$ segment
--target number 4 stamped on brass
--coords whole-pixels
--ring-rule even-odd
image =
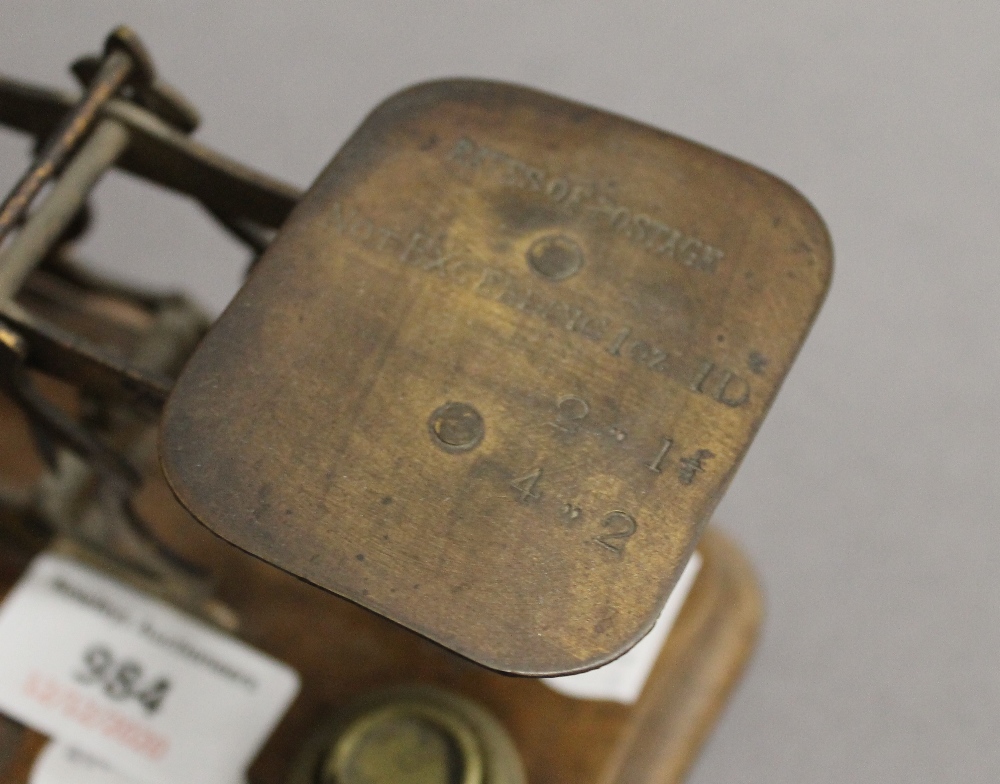
[[[519,501],[525,502],[536,501],[541,498],[541,492],[536,489],[543,473],[543,469],[539,467],[523,475],[516,478],[510,482],[510,486],[520,493]]]
[[[633,516],[621,510],[616,510],[605,515],[601,523],[602,532],[591,540],[606,550],[620,557],[624,555],[627,542],[637,532],[638,524]],[[519,501],[526,503],[537,501],[542,497],[542,491],[538,489],[538,485],[543,476],[543,469],[539,467],[518,476],[509,483],[511,488],[517,491]],[[573,522],[582,517],[584,510],[568,502],[562,505],[560,512],[568,521]]]

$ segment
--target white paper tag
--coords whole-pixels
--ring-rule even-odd
[[[290,667],[187,615],[104,574],[60,555],[39,555],[0,607],[0,710],[36,730],[99,759],[119,773],[148,784],[215,784],[238,781],[298,691],[300,678]]]
[[[575,675],[542,679],[547,686],[564,695],[581,699],[613,701],[628,704],[636,702],[689,593],[702,564],[701,555],[696,551],[690,558],[653,627],[647,635],[628,652],[616,660],[596,669]]]
[[[56,741],[50,741],[36,759],[31,771],[28,784],[143,784],[136,779],[128,777],[116,772],[107,764],[66,744]]]
[[[59,741],[50,741],[43,749],[34,762],[29,777],[28,784],[145,784],[137,779],[123,775],[112,768],[109,764]],[[246,779],[242,778],[232,784],[246,784]]]

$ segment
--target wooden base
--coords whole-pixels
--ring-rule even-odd
[[[378,616],[302,582],[231,547],[197,524],[181,509],[158,476],[148,483],[140,502],[146,516],[169,545],[218,576],[218,594],[242,619],[241,636],[296,668],[303,677],[303,691],[251,769],[252,784],[282,784],[292,759],[312,729],[332,712],[369,691],[395,685],[429,682],[465,695],[492,711],[509,731],[522,756],[531,783],[544,784],[660,784],[680,781],[696,756],[752,650],[762,613],[761,596],[751,568],[738,548],[719,532],[710,529],[699,546],[705,562],[638,702],[631,706],[563,697],[537,680],[500,675],[474,664]],[[8,722],[0,727],[0,784],[23,784],[43,738]],[[8,415],[0,428],[0,477],[25,478],[26,433]],[[0,556],[0,579],[8,586],[27,562],[28,552],[10,545]]]

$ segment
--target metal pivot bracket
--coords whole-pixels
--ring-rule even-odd
[[[205,315],[181,295],[143,293],[89,273],[73,259],[72,244],[89,224],[88,196],[103,175],[115,165],[191,196],[258,253],[299,197],[297,190],[235,163],[195,143],[187,136],[197,124],[198,115],[173,89],[158,79],[145,48],[131,28],[119,27],[108,36],[103,55],[79,59],[72,69],[85,88],[78,98],[0,78],[0,122],[36,136],[36,153],[28,170],[0,206],[0,391],[17,404],[31,425],[49,471],[31,488],[5,488],[0,498],[0,514],[6,521],[37,521],[62,538],[57,546],[69,547],[113,569],[112,561],[132,571],[144,586],[200,613],[207,605],[208,583],[148,532],[132,503],[155,453],[155,432],[150,430],[180,368],[207,327]],[[52,401],[36,385],[36,372],[64,381],[79,394],[80,412],[70,413]]]
[[[114,166],[196,199],[248,243],[282,224],[301,194],[292,186],[259,173],[196,142],[188,136],[198,117],[170,87],[157,80],[145,49],[130,28],[121,27],[110,34],[104,58],[81,58],[73,69],[87,86],[82,98],[0,77],[0,123],[36,136],[41,150],[32,166],[0,209],[0,250],[0,318],[27,343],[27,365],[64,380],[85,391],[120,400],[155,414],[171,389],[171,376],[138,368],[125,357],[26,309],[13,299],[40,263],[51,262],[67,229],[84,208],[88,194],[105,171]],[[45,184],[54,184],[27,221],[27,209]]]
[[[292,213],[236,298],[194,353],[170,395],[162,423],[161,457],[168,480],[183,505],[212,531],[254,555],[401,624],[485,666],[518,675],[555,675],[590,669],[620,656],[650,629],[767,411],[822,301],[831,273],[831,250],[824,224],[798,192],[762,171],[687,141],[619,117],[527,89],[482,81],[446,81],[417,86],[390,98],[368,117]]]

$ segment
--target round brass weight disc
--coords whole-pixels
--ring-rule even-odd
[[[503,727],[483,709],[466,699],[436,688],[412,687],[376,693],[336,716],[315,733],[299,755],[289,784],[525,784],[525,773],[516,749]]]

